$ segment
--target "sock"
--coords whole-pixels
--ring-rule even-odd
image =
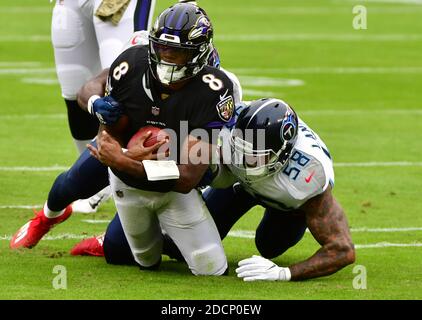
[[[78,140],[74,139],[74,142],[79,153],[80,154],[86,149],[86,145],[90,143],[92,141],[91,139],[87,140]]]
[[[56,218],[60,216],[64,213],[65,209],[64,209],[60,211],[53,211],[49,209],[46,202],[44,205],[44,213],[45,217],[50,218],[48,219]]]

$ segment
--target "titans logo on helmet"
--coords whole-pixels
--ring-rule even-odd
[[[290,113],[289,112],[283,120],[283,124],[281,128],[281,138],[285,141],[290,141],[295,135],[297,129],[293,118],[293,114]]]

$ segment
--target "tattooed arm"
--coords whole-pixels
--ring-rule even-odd
[[[355,261],[355,253],[354,246],[352,242],[346,217],[343,210],[333,196],[329,187],[325,192],[311,199],[304,204],[301,209],[306,215],[307,225],[310,231],[321,247],[313,256],[306,260],[289,266],[291,274],[291,280],[300,280],[330,275]]]

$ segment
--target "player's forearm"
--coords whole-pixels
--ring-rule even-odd
[[[146,180],[146,173],[144,167],[141,162],[133,159],[123,154],[123,155],[118,157],[114,163],[109,165],[109,167],[118,171],[134,177],[135,179],[142,180]]]
[[[181,193],[188,193],[197,186],[203,175],[207,169],[208,165],[178,165],[180,178],[176,179],[156,181],[148,181],[145,169],[142,162],[131,158],[129,154],[116,156],[114,160],[107,165],[120,173],[119,175],[130,185],[140,189],[156,191],[158,186],[159,186],[160,191],[164,192],[173,191]]]
[[[302,209],[306,215],[306,222],[309,229],[317,242],[322,246],[315,254],[305,261],[295,264],[289,267],[292,276],[292,280],[299,280],[325,276],[332,274],[355,261],[355,255],[354,246],[350,234],[350,232],[345,214],[343,210],[331,193],[330,187],[321,194],[311,199],[303,205]]]
[[[181,193],[188,193],[198,185],[206,171],[209,165],[203,164],[198,165],[178,165],[180,176],[173,188],[173,192],[174,191]]]
[[[339,241],[334,241],[325,245],[321,248],[310,258],[302,262],[289,266],[291,273],[291,280],[301,280],[325,276],[332,274],[338,271],[348,265],[354,263],[355,259],[355,251],[352,243],[345,241],[337,240]]]
[[[77,94],[77,101],[79,105],[84,111],[88,111],[87,108],[89,98],[94,95],[103,96],[105,91],[106,79],[107,79],[108,69],[104,69],[99,75],[91,79],[81,87]]]

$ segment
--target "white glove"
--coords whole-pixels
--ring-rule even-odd
[[[289,268],[280,267],[271,261],[260,256],[255,255],[251,256],[253,257],[242,260],[238,263],[239,267],[236,270],[237,276],[241,278],[245,281],[267,280],[268,281],[290,281],[291,275]]]

